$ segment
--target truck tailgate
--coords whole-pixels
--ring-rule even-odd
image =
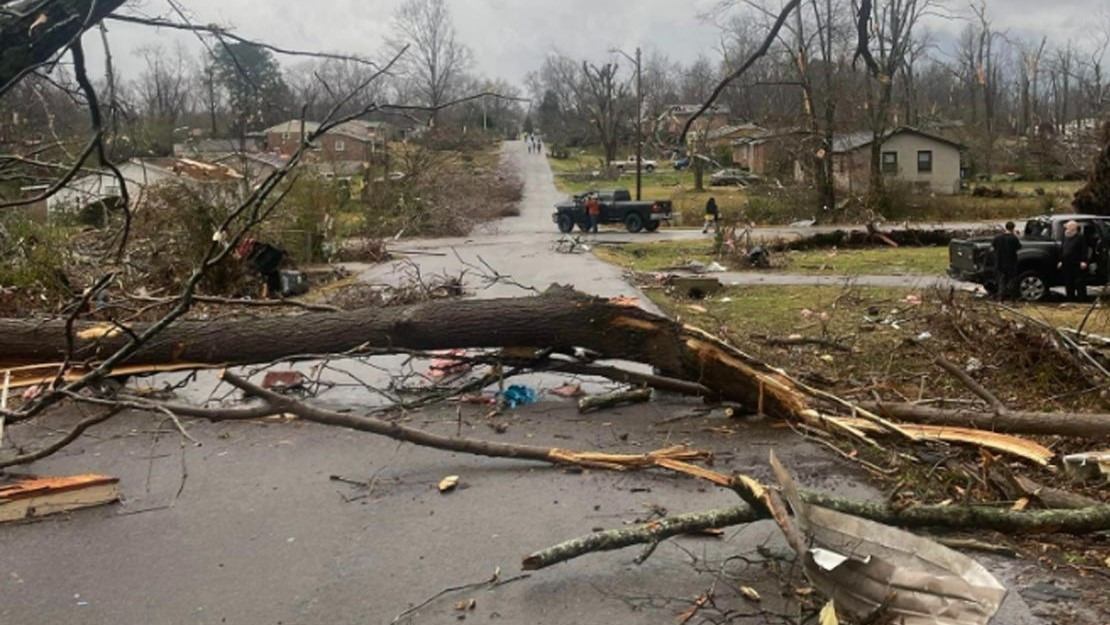
[[[950,269],[954,269],[962,273],[971,273],[981,269],[977,264],[975,255],[976,249],[976,245],[974,242],[962,240],[952,240],[949,245],[949,259]]]

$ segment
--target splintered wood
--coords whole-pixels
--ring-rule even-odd
[[[0,485],[0,523],[40,517],[111,503],[119,499],[118,478],[102,475],[89,474],[66,477],[39,477],[22,479],[10,484]]]

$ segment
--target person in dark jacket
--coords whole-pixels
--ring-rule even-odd
[[[1088,247],[1085,239],[1080,232],[1079,224],[1074,220],[1066,223],[1058,268],[1062,273],[1068,301],[1081,301],[1086,299],[1086,273],[1088,266]]]
[[[284,251],[272,245],[249,238],[244,238],[233,253],[237,258],[244,261],[262,277],[263,281],[262,298],[267,299],[279,298],[283,296],[280,270],[280,266],[285,257]]]
[[[995,255],[996,287],[999,300],[1005,299],[1011,295],[1015,276],[1017,269],[1017,259],[1018,251],[1021,247],[1021,243],[1015,234],[1015,223],[1011,221],[1005,224],[1005,231],[994,238],[991,245]]]
[[[707,233],[711,225],[716,233],[719,229],[720,212],[714,197],[710,197],[705,208],[705,215],[703,233]]]

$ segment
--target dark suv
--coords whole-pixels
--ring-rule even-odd
[[[1052,287],[1063,285],[1063,274],[1057,269],[1065,224],[1072,220],[1078,222],[1089,249],[1087,284],[1101,286],[1108,284],[1108,250],[1110,246],[1110,216],[1078,214],[1035,216],[1027,220],[1020,234],[1022,246],[1018,254],[1017,291],[1022,299],[1032,301],[1046,299]],[[955,279],[983,285],[990,293],[996,292],[994,256],[990,237],[969,239],[955,239],[950,242],[948,275]]]

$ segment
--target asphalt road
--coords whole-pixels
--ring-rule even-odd
[[[121,477],[125,503],[32,523],[0,526],[0,622],[5,625],[199,623],[285,624],[390,623],[402,612],[448,588],[486,580],[499,568],[501,581],[517,578],[524,554],[601,527],[619,528],[661,507],[674,514],[731,505],[734,495],[690,481],[653,473],[564,472],[535,464],[448,454],[354,432],[302,423],[186,423],[199,448],[184,440],[159,416],[125,415],[90,431],[80,442],[27,470],[41,474],[100,472]],[[622,625],[675,622],[697,596],[716,584],[718,606],[751,615],[733,623],[766,623],[759,609],[776,609],[781,585],[763,554],[782,552],[776,529],[766,522],[730,529],[723,538],[682,538],[664,543],[644,565],[633,564],[637,549],[592,555],[491,588],[484,586],[449,592],[400,621],[415,623],[477,622]],[[766,456],[773,448],[805,486],[854,497],[878,496],[855,466],[769,422],[712,416],[675,420],[695,404],[660,397],[650,404],[581,417],[566,403],[551,399],[501,417],[508,430],[499,435],[485,423],[484,410],[447,408],[410,415],[408,423],[442,433],[576,449],[643,451],[683,441],[718,452],[718,471],[742,471],[767,479]],[[569,283],[599,295],[636,295],[615,269],[586,254],[567,255],[551,252],[550,203],[557,197],[545,161],[509,143],[505,157],[519,160],[527,180],[523,214],[454,247],[465,264],[485,263],[525,284]],[[8,441],[26,445],[66,427],[80,416],[55,415],[30,427],[8,428]],[[443,243],[421,248],[450,256],[416,256],[424,271],[459,271],[460,259]],[[1013,591],[996,622],[1011,625],[1039,623]],[[1017,565],[990,560],[986,562],[1006,584],[1024,571]],[[434,485],[446,475],[460,475],[463,487],[447,496],[438,493]],[[732,588],[748,584],[765,597],[760,606],[742,600]],[[517,295],[521,289],[499,280],[478,296]],[[366,273],[366,280],[388,280],[396,268],[382,267]],[[329,398],[357,411],[363,404],[350,393]],[[329,479],[333,474],[368,483],[364,489]],[[474,598],[473,611],[455,611],[455,604]],[[472,287],[485,284],[471,274]]]

